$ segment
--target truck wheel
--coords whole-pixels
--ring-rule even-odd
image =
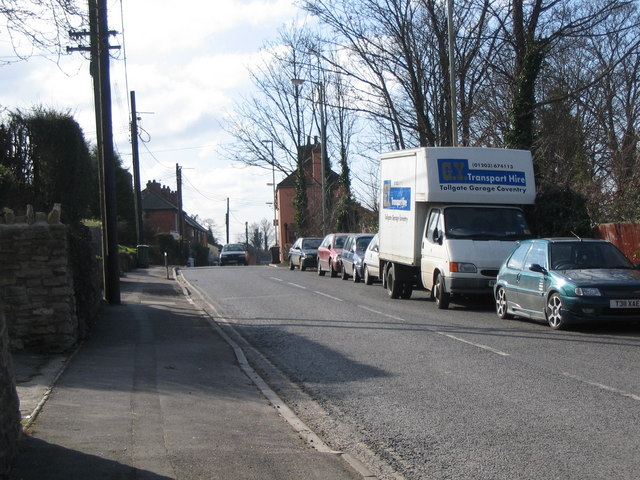
[[[390,298],[395,299],[399,298],[402,288],[403,284],[395,279],[394,267],[390,266],[387,272],[387,291]]]
[[[403,285],[402,291],[400,297],[403,299],[410,299],[411,296],[413,291],[413,287],[410,283],[406,282]]]
[[[441,275],[437,274],[436,280],[433,287],[433,296],[435,300],[438,309],[447,309],[449,306],[450,298],[450,294],[444,291],[444,281]]]

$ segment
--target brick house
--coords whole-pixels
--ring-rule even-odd
[[[303,166],[305,174],[306,189],[308,206],[308,215],[310,234],[316,236],[321,236],[322,214],[321,200],[322,172],[321,146],[317,141],[299,148],[299,154],[303,159]],[[285,259],[290,246],[298,238],[298,231],[295,221],[296,210],[294,205],[296,178],[296,173],[294,172],[276,185],[276,199],[278,222],[276,230],[281,259]],[[331,170],[327,175],[327,183],[337,185],[338,175]],[[331,192],[327,191],[327,195],[338,195],[337,188]]]
[[[178,194],[167,186],[163,186],[154,180],[147,182],[146,188],[141,192],[143,216],[143,223],[146,231],[155,234],[170,234],[179,240]],[[206,247],[208,246],[207,236],[208,230],[187,215],[183,210],[181,213],[184,223],[184,240],[196,243]]]

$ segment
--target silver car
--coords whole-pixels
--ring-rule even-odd
[[[372,239],[367,248],[364,255],[363,266],[363,279],[366,285],[371,285],[374,281],[379,280],[380,275],[379,270],[379,238],[377,233]]]

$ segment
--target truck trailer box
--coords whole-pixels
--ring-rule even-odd
[[[380,164],[381,196],[379,230],[381,259],[419,267],[421,255],[422,237],[429,207],[435,204],[510,205],[521,205],[534,203],[536,193],[532,159],[529,151],[488,148],[462,147],[424,147],[381,154]]]

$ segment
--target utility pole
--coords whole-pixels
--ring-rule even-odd
[[[135,213],[136,219],[136,234],[137,244],[140,245],[144,243],[144,236],[142,215],[141,192],[139,161],[138,141],[137,112],[136,108],[135,91],[130,91],[131,105],[131,131],[132,153],[133,172],[134,184]]]
[[[245,222],[245,235],[246,243],[245,241],[247,248],[249,244],[248,224],[248,222]]]
[[[90,36],[90,46],[67,47],[67,52],[80,51],[91,51],[90,71],[94,86],[94,103],[96,122],[99,184],[102,227],[102,245],[104,296],[109,304],[120,304],[119,259],[117,232],[117,211],[115,181],[115,158],[113,142],[109,61],[109,50],[120,48],[109,44],[109,36],[117,32],[108,30],[107,5],[106,0],[88,0],[90,31],[69,32],[71,37]]]
[[[106,240],[103,244],[105,298],[109,304],[120,304],[119,259],[117,232],[117,212],[115,182],[115,163],[113,141],[109,60],[109,34],[107,18],[107,0],[89,0],[89,10],[92,18],[90,23],[91,29],[92,51],[96,53],[96,57],[92,56],[92,73],[94,77],[94,87],[97,91],[95,97],[98,102],[96,107],[98,118],[98,153],[101,160],[102,179],[103,227],[103,236]]]
[[[321,186],[322,218],[322,233],[323,237],[327,233],[326,220],[327,215],[326,182],[327,150],[325,104],[324,85],[319,81],[318,86],[319,100],[321,129]]]
[[[455,44],[453,18],[453,0],[447,0],[448,36],[449,75],[450,77],[450,96],[451,122],[452,146],[458,146],[457,121],[457,109],[456,86],[456,77],[454,51]]]
[[[180,250],[178,258],[182,260],[183,251],[184,229],[184,221],[182,199],[182,183],[181,168],[176,162],[176,174],[177,186],[178,208],[178,224],[179,242],[179,246]]]
[[[229,241],[229,199],[227,196],[227,207],[225,223],[226,225],[226,242],[228,245]]]

